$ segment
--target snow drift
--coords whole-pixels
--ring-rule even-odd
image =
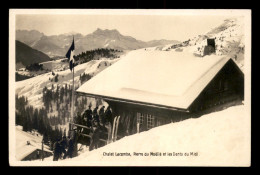
[[[93,151],[84,153],[73,159],[73,161],[80,161],[78,165],[127,165],[131,166],[146,165],[151,165],[186,166],[198,165],[205,166],[250,166],[250,118],[245,111],[245,107],[242,105],[238,106],[232,107],[222,111],[209,114],[196,119],[189,119],[182,122],[173,123],[158,127],[145,132],[126,137],[118,141]],[[126,153],[126,152],[131,154],[131,156],[102,156],[106,153]],[[150,152],[157,153],[180,153],[173,156],[151,156]],[[150,156],[134,156],[134,152],[139,153],[148,153]],[[196,156],[190,154],[191,152],[199,154]],[[190,156],[184,156],[185,153],[189,153]]]

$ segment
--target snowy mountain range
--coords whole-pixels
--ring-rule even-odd
[[[136,39],[130,36],[125,36],[121,34],[118,30],[114,29],[114,30],[103,29],[98,28],[97,30],[92,33],[87,35],[83,35],[75,32],[57,35],[47,36],[40,32],[35,30],[16,30],[16,39],[28,45],[33,48],[43,52],[51,57],[56,56],[64,56],[70,46],[72,39],[72,34],[74,37],[76,47],[75,54],[78,54],[84,51],[91,50],[99,48],[108,48],[122,50],[131,50],[162,45],[179,43],[179,41],[173,40],[154,40],[146,42]]]

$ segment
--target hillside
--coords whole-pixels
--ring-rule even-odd
[[[238,65],[241,69],[243,72],[244,66],[244,52],[246,48],[245,47],[244,34],[245,36],[244,29],[244,25],[243,18],[229,18],[231,19],[226,19],[222,24],[216,27],[205,34],[202,34],[194,37],[182,42],[181,44],[173,45],[167,49],[169,49],[174,50],[180,52],[190,52],[197,56],[203,56],[203,51],[207,43],[207,39],[215,39],[216,52],[215,54],[220,56],[232,58]]]
[[[68,49],[72,41],[73,35],[74,37],[76,47],[75,54],[78,54],[82,52],[99,48],[107,48],[121,50],[132,50],[146,47],[150,47],[159,45],[172,44],[178,43],[178,41],[172,40],[156,40],[145,42],[134,38],[130,36],[125,36],[115,29],[113,30],[104,29],[104,30],[98,28],[97,30],[90,34],[84,36],[84,35],[77,33],[73,33],[63,34],[57,35],[47,36],[39,32],[36,37],[30,38],[30,33],[35,36],[35,31],[26,31],[21,30],[17,31],[17,40],[20,40],[22,42],[27,43],[32,47],[43,52],[51,57],[58,56],[64,56]]]
[[[32,48],[29,46],[17,40],[16,41],[16,64],[19,65],[20,65],[17,69],[22,67],[23,64],[24,68],[26,66],[35,63],[39,63],[47,61],[50,61],[50,57],[40,51],[37,50]]]
[[[167,40],[161,39],[163,40],[152,40],[147,42],[147,46],[148,44],[147,48],[148,47],[163,46],[170,44],[176,44],[180,43],[180,41],[174,40]]]
[[[28,101],[31,106],[32,104],[35,108],[39,108],[43,107],[42,95],[42,91],[45,86],[50,89],[54,84],[54,87],[60,86],[64,86],[66,84],[71,85],[72,83],[72,74],[69,68],[65,70],[62,70],[58,72],[54,71],[56,76],[57,73],[59,75],[58,82],[54,82],[50,81],[55,77],[52,73],[52,72],[45,73],[29,79],[17,82],[16,83],[16,92],[19,96],[23,96],[28,97]],[[92,76],[96,75],[98,73],[108,67],[120,59],[109,60],[111,59],[101,59],[99,60],[93,60],[83,64],[81,64],[75,67],[75,87],[78,87],[80,84],[80,75],[84,73],[88,74]],[[55,66],[59,66],[56,68],[60,68],[60,66],[64,66],[67,67],[68,63],[61,64],[57,63],[57,64],[58,65],[46,62],[42,64],[45,66],[43,67],[51,68],[55,68]],[[54,61],[56,62],[60,62],[61,60],[59,61]]]

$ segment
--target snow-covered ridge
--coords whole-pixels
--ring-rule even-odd
[[[241,69],[243,72],[244,58],[244,54],[245,44],[244,37],[245,33],[244,28],[244,19],[239,17],[238,18],[234,18],[225,20],[221,25],[215,28],[208,32],[208,33],[196,36],[195,37],[190,39],[187,46],[182,48],[183,50],[181,51],[187,51],[193,53],[197,55],[203,55],[203,49],[207,43],[207,39],[210,38],[215,39],[216,49],[216,55],[225,56],[233,59],[238,65]]]

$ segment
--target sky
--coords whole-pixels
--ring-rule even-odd
[[[22,14],[16,15],[16,30],[37,30],[47,35],[55,35],[73,32],[76,32],[85,35],[92,33],[98,28],[103,29],[117,29],[122,35],[131,36],[139,40],[146,41],[157,39],[163,39],[183,41],[196,36],[200,34],[204,34],[214,28],[221,24],[224,20],[228,18],[227,16],[201,15],[188,16],[180,15],[119,15],[97,15],[75,14],[66,15],[68,14]]]

